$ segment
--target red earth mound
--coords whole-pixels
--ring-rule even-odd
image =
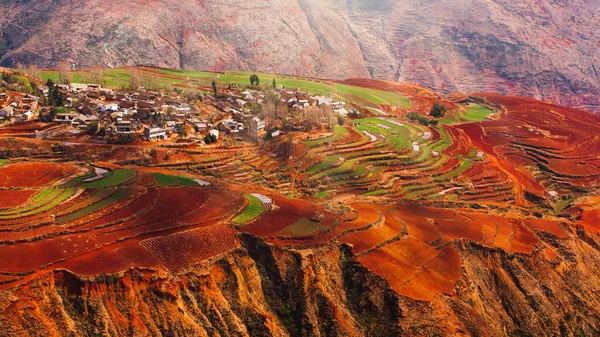
[[[0,209],[4,208],[8,208],[17,207],[22,205],[27,202],[32,195],[37,191],[35,190],[0,190]]]
[[[14,135],[31,134],[37,131],[43,131],[51,128],[55,126],[54,124],[50,124],[35,122],[29,122],[21,124],[13,125],[1,128],[0,129],[0,135]]]
[[[48,185],[67,177],[76,173],[76,168],[70,165],[49,163],[16,163],[0,168],[0,188],[31,187],[38,187]]]

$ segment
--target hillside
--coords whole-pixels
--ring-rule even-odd
[[[534,99],[488,93],[442,96],[421,86],[369,79],[325,80],[258,73],[262,86],[249,84],[252,73],[233,71],[214,73],[143,67],[104,70],[102,87],[77,84],[48,87],[48,99],[39,101],[15,90],[32,91],[31,83],[57,79],[61,74],[51,70],[41,72],[42,79],[22,72],[6,73],[0,99],[3,111],[14,102],[13,116],[0,122],[0,332],[6,337],[59,336],[595,336],[600,334],[600,116]],[[164,139],[146,140],[146,128],[166,131],[168,123],[183,125]],[[263,133],[239,132],[239,124],[252,126],[256,119],[265,121]],[[72,71],[69,77],[81,83],[90,78],[90,71]],[[203,122],[219,131],[216,141],[207,140]],[[129,134],[129,143],[112,142],[112,132]],[[58,95],[74,106],[45,106]],[[154,89],[127,87],[137,77]],[[37,110],[37,119],[21,120],[27,109]],[[436,105],[446,107],[442,117],[429,114]],[[60,111],[48,122],[43,117],[52,109]],[[71,113],[78,119],[66,123],[63,118]],[[273,79],[286,89],[271,85]]]
[[[516,96],[527,96],[594,111],[598,111],[600,92],[599,53],[600,40],[596,32],[600,30],[599,6],[593,1],[496,1],[488,0],[400,1],[378,0],[326,1],[306,0],[284,1],[126,1],[53,1],[41,0],[23,1],[9,0],[0,4],[0,65],[14,66],[19,62],[36,64],[42,67],[53,67],[60,61],[69,60],[78,68],[101,64],[107,67],[131,65],[147,65],[189,69],[261,71],[324,78],[372,77],[419,84],[443,92],[495,92]]]

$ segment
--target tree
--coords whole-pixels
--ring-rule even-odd
[[[204,138],[204,142],[208,145],[213,144],[211,143],[215,143],[219,140],[218,139],[215,135],[208,133]]]
[[[212,88],[214,93],[215,99],[218,95],[218,92],[216,80],[213,79],[212,84]]]
[[[27,73],[34,77],[38,79],[41,79],[42,77],[42,73],[40,69],[38,67],[34,65],[30,65],[27,70]]]
[[[48,123],[53,121],[57,114],[56,109],[53,107],[51,107],[47,114],[40,113],[39,117],[39,121]]]
[[[12,84],[17,82],[18,81],[16,76],[12,73],[2,72],[2,80],[6,82],[8,84]]]
[[[256,86],[260,85],[260,81],[259,77],[255,74],[254,74],[250,76],[250,81],[251,85],[258,85]]]
[[[137,69],[132,69],[129,74],[129,89],[133,90],[137,90],[141,85],[141,74],[139,70]]]
[[[276,88],[276,81],[274,77],[272,82],[273,88]]]
[[[289,110],[288,105],[284,104],[285,105],[280,105],[276,106],[277,114],[277,118],[281,119],[284,123],[287,122],[289,114]]]
[[[72,68],[70,63],[65,61],[58,63],[57,67],[59,74],[59,79],[61,84],[70,84],[72,80],[72,75],[71,70]]]
[[[438,102],[436,102],[430,111],[430,116],[431,116],[435,118],[440,118],[444,116],[447,110],[447,108],[445,105],[441,104]]]
[[[186,138],[188,134],[186,129],[185,124],[178,124],[176,127],[176,132],[182,137]]]
[[[54,84],[52,80],[50,78],[46,83],[49,89],[48,98],[48,105],[55,107],[64,105],[63,98],[62,94],[59,92],[59,88],[58,85]]]
[[[432,126],[436,126],[438,123],[438,121],[433,119],[428,119],[427,117],[417,114],[419,113],[413,112],[409,112],[408,117],[411,122],[417,122],[422,125],[427,126],[431,125]]]
[[[88,74],[88,83],[95,84],[102,86],[104,85],[104,68],[100,65],[91,68]]]
[[[261,118],[268,122],[273,122],[275,119],[277,114],[277,110],[278,110],[276,106],[272,101],[268,100],[261,106]]]

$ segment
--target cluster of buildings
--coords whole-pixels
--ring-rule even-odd
[[[38,108],[38,97],[17,92],[8,91],[0,94],[0,121],[12,123],[19,122],[24,122],[33,119]]]
[[[298,91],[279,89],[266,93],[259,91],[227,91],[227,97],[213,102],[213,111],[218,112],[218,116],[211,116],[210,121],[201,117],[197,107],[191,106],[185,98],[143,89],[131,91],[123,91],[106,88],[96,84],[73,83],[69,85],[58,85],[57,91],[62,95],[64,107],[54,108],[38,106],[39,98],[15,92],[0,93],[0,120],[10,120],[14,122],[26,121],[41,116],[52,116],[51,120],[58,124],[89,132],[99,138],[112,139],[116,137],[142,137],[148,141],[165,140],[175,133],[193,134],[191,138],[203,139],[208,133],[218,138],[220,133],[236,135],[244,135],[256,139],[267,137],[276,138],[284,131],[301,131],[307,116],[304,112],[326,106],[339,115],[348,115],[349,111],[344,103],[328,97],[313,95]],[[283,118],[280,113],[268,118],[268,123],[262,119],[258,108],[268,100],[275,103],[279,107],[286,107]],[[38,89],[47,97],[50,93],[50,88],[42,86]]]
[[[258,138],[266,136],[275,138],[281,134],[282,128],[291,131],[298,131],[303,130],[306,115],[302,113],[308,111],[324,106],[330,107],[334,114],[338,115],[346,116],[352,113],[358,113],[353,109],[347,109],[345,103],[331,98],[317,95],[310,95],[304,92],[278,89],[274,91],[274,94],[279,101],[278,105],[287,107],[289,114],[285,119],[280,116],[274,116],[278,121],[268,128],[266,122],[258,117],[257,111],[254,111],[255,107],[265,102],[266,98],[266,94],[262,92],[254,92],[244,91],[239,94],[233,93],[229,93],[229,97],[227,101],[228,105],[220,108],[232,117],[222,121],[218,124],[218,129],[222,132],[230,134],[246,134],[254,138]],[[296,112],[303,112],[299,114]]]
[[[319,95],[313,95],[297,90],[280,90],[282,89],[274,91],[281,103],[287,105],[290,110],[301,110],[308,109],[312,107],[319,107],[323,105],[331,107],[335,113],[345,116],[351,113],[353,109],[348,110],[344,102],[335,100],[332,98]],[[231,93],[228,95],[230,96],[229,101],[234,108],[241,109],[253,103],[262,104],[265,100],[266,95],[262,92],[253,92],[245,91],[238,95]]]
[[[69,85],[59,85],[59,92],[65,97],[67,112],[57,113],[53,121],[60,124],[68,124],[79,129],[96,131],[101,130],[105,137],[125,136],[141,134],[147,141],[164,140],[181,128],[186,128],[186,124],[195,125],[200,125],[204,122],[206,127],[192,128],[198,132],[208,132],[213,126],[193,116],[194,110],[184,99],[142,89],[127,92],[104,88],[98,85],[73,83]]]

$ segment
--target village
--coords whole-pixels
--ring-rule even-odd
[[[331,128],[349,115],[359,115],[358,111],[331,97],[312,95],[299,90],[274,87],[218,88],[214,85],[214,92],[193,92],[177,90],[152,90],[141,87],[134,90],[118,90],[91,83],[54,84],[51,80],[36,87],[37,95],[5,89],[0,95],[0,126],[36,121],[54,124],[50,131],[38,132],[30,136],[40,138],[72,136],[88,142],[126,144],[134,142],[151,142],[170,141],[209,145],[220,141],[228,136],[235,139],[256,142],[272,140],[290,132],[319,130],[323,126]],[[6,88],[6,81],[2,87]]]

